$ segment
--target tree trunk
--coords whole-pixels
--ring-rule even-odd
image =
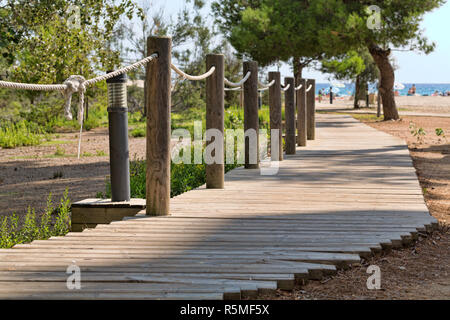
[[[294,57],[293,60],[293,65],[295,81],[295,85],[297,86],[300,84],[302,77],[302,73],[304,66],[301,61],[301,58],[299,57]]]
[[[396,105],[394,91],[395,75],[394,70],[390,62],[389,58],[391,51],[390,49],[385,50],[376,45],[372,45],[368,48],[371,54],[380,71],[381,78],[380,81],[380,92],[382,99],[383,104],[384,120],[398,120],[400,119]]]
[[[359,100],[360,80],[360,76],[358,75],[356,79],[355,88],[354,106],[354,109],[359,109]]]

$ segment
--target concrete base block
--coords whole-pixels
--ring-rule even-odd
[[[72,204],[71,210],[72,214],[72,232],[80,232],[87,228],[94,228],[99,224],[108,224],[114,221],[120,221],[127,217],[135,216],[135,215],[146,208],[146,199],[132,199],[128,202],[113,202],[109,199],[87,199],[82,201]]]

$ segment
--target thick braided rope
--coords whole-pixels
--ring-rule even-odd
[[[99,82],[110,79],[129,72],[134,70],[147,64],[152,61],[158,57],[158,53],[155,53],[131,65],[107,74],[99,76],[95,78],[88,80],[85,81],[85,86],[87,87],[96,83]]]
[[[300,90],[303,86],[301,83],[299,86],[295,88],[295,92],[296,91]]]
[[[228,91],[242,91],[242,88],[238,87],[236,88],[226,88],[223,90]]]
[[[312,89],[312,85],[310,85],[306,91],[307,92],[308,92]]]
[[[224,78],[224,80],[225,84],[231,87],[240,87],[250,78],[251,74],[251,72],[247,72],[247,73],[244,78],[240,80],[241,81],[235,83],[230,81],[226,78]]]
[[[35,84],[28,84],[18,83],[14,82],[0,81],[0,87],[5,88],[20,90],[42,91],[62,91],[66,89],[66,85],[57,85]]]
[[[5,88],[21,90],[44,91],[63,91],[67,89],[67,84],[29,84],[13,82],[0,81],[0,87]],[[123,68],[113,72],[88,80],[84,80],[85,86],[87,87],[101,81],[106,80],[131,71],[145,65],[159,56],[156,54],[152,54],[152,55],[132,65]],[[71,76],[68,80],[70,79],[76,76]]]
[[[202,75],[196,76],[189,75],[185,73],[178,68],[174,65],[172,63],[171,67],[176,73],[182,77],[192,81],[198,81],[206,79],[214,73],[216,68],[214,67],[212,67],[209,71]]]
[[[259,82],[259,86],[263,88],[259,89],[261,90],[263,89],[266,90],[274,85],[276,81],[274,80],[273,80],[268,84],[267,85],[260,83],[262,82]]]
[[[78,115],[78,119],[80,126],[80,131],[78,147],[78,160],[80,157],[82,136],[84,120],[84,104],[86,88],[98,82],[110,79],[129,72],[147,64],[159,56],[155,53],[131,65],[101,76],[88,80],[86,80],[82,75],[72,75],[63,84],[57,85],[33,84],[27,84],[12,82],[0,81],[0,87],[19,90],[48,91],[63,91],[65,99],[65,115],[67,119],[72,120],[73,118],[71,111],[70,111],[72,99],[72,95],[77,92],[80,96],[79,100]]]
[[[288,91],[291,85],[289,84],[283,88],[282,87],[282,91],[284,91],[284,92]]]

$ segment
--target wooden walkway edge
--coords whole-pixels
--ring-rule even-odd
[[[13,249],[0,251],[0,299],[236,299],[253,296],[259,292],[280,289],[292,289],[296,281],[303,279],[320,279],[323,275],[331,274],[381,250],[409,244],[417,238],[418,232],[430,230],[438,223],[428,212],[408,149],[403,141],[367,126],[348,116],[330,115],[317,115],[317,139],[305,148],[298,148],[296,155],[287,156],[281,164],[279,174],[274,176],[261,176],[259,170],[237,169],[226,175],[224,190],[197,189],[172,199],[170,217],[148,217],[140,216],[82,232],[17,246]],[[73,263],[81,268],[81,290],[68,290],[66,284],[68,276],[67,267]]]

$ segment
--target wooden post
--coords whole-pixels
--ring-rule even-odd
[[[315,131],[316,127],[315,118],[315,91],[316,89],[315,80],[311,79],[310,78],[307,82],[307,87],[312,86],[310,90],[307,94],[307,136],[308,140],[315,140]]]
[[[303,147],[307,146],[307,107],[306,96],[307,82],[305,79],[301,79],[298,85],[302,85],[301,89],[297,90],[297,107],[298,117],[297,121],[298,137],[298,146]]]
[[[242,90],[238,93],[240,93],[240,108],[243,108],[244,104],[244,94]]]
[[[296,134],[295,111],[295,79],[292,77],[286,77],[285,80],[285,85],[290,87],[285,92],[285,107],[286,129],[286,139],[285,137],[286,145],[286,154],[291,155],[296,154]]]
[[[222,135],[221,140],[218,144],[215,140],[207,141],[206,146],[215,142],[216,147],[214,156],[220,157],[221,159],[220,163],[207,164],[206,169],[206,184],[208,189],[224,189],[224,176],[225,172],[224,163],[224,55],[210,54],[206,58],[206,70],[210,70],[214,66],[216,71],[206,80],[206,130],[215,129],[219,131]]]
[[[381,117],[381,100],[380,89],[380,85],[378,84],[377,101],[377,116],[378,118]]]
[[[157,216],[168,215],[170,211],[170,180],[171,172],[170,168],[171,162],[170,152],[171,132],[171,57],[172,41],[170,37],[148,37],[148,51],[151,53],[157,53],[158,57],[156,61],[150,62],[147,66],[146,80],[147,84],[147,97],[146,101],[147,117],[147,175],[146,186],[147,204],[146,211],[147,215]]]
[[[89,118],[89,98],[87,95],[85,98],[85,120],[87,121]]]
[[[274,159],[272,156],[272,161],[277,161],[275,160],[283,161],[283,141],[282,136],[283,132],[282,127],[282,119],[281,96],[281,77],[280,72],[269,72],[269,82],[275,80],[275,84],[269,88],[269,94],[270,116],[270,130],[279,129],[279,159]],[[270,151],[273,152],[273,150]]]
[[[244,128],[245,132],[252,129],[256,131],[257,142],[256,146],[250,146],[251,139],[246,138],[245,143],[245,169],[259,169],[259,118],[258,114],[259,110],[258,99],[258,66],[257,62],[250,61],[248,62],[244,62],[243,69],[243,73],[245,76],[248,72],[252,72],[250,78],[245,82],[243,90],[244,96]],[[250,163],[250,152],[256,152],[256,163]]]

